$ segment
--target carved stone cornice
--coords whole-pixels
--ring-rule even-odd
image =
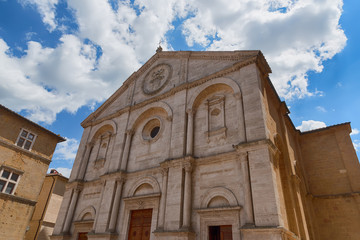
[[[225,76],[246,66],[253,64],[257,64],[261,71],[271,72],[271,70],[260,51],[236,51],[234,52],[226,52],[226,56],[224,52],[191,52],[188,54],[191,59],[223,60],[239,61],[231,66],[209,75],[194,81],[184,83],[173,88],[164,93],[145,100],[132,106],[127,106],[120,110],[101,119],[94,121],[94,119],[100,115],[105,108],[109,105],[128,88],[129,84],[150,68],[160,56],[166,58],[179,58],[186,55],[185,53],[173,52],[161,52],[156,54],[137,71],[130,76],[124,83],[117,92],[114,93],[98,110],[93,113],[80,124],[85,127],[96,125],[104,121],[117,117],[126,112],[131,108],[133,110],[140,108],[148,104],[159,101],[183,90],[193,88],[213,79]]]
[[[105,174],[101,176],[100,175],[100,179],[104,181],[112,180],[119,181],[117,180],[126,181],[127,173],[124,171],[117,171],[115,172],[110,172]]]
[[[66,186],[66,190],[73,189],[76,191],[81,191],[84,187],[84,182],[82,181],[76,180],[72,182],[69,182]]]
[[[254,151],[265,148],[268,148],[270,152],[270,160],[276,168],[277,166],[278,168],[278,160],[280,156],[280,151],[270,139],[264,139],[260,140],[250,142],[242,143],[241,143],[237,145],[233,145],[233,149],[234,147],[238,153],[239,154],[246,154],[250,151]]]

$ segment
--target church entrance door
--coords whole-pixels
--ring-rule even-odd
[[[78,240],[88,240],[87,233],[86,232],[82,232],[78,234]]]
[[[152,213],[152,209],[146,209],[142,210],[135,210],[131,211],[130,224],[129,232],[128,236],[128,240],[149,240],[150,238],[151,225]]]
[[[209,240],[232,240],[232,226],[230,225],[224,225],[220,226],[209,226]]]

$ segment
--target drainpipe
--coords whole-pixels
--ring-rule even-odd
[[[43,221],[45,213],[47,209],[48,204],[50,199],[51,193],[53,192],[54,184],[56,180],[55,180],[54,176],[51,176],[53,180],[52,183],[49,194],[48,195],[44,208],[42,213],[41,218],[39,221],[37,229],[35,235],[34,240],[38,238],[37,237],[40,227],[41,229],[41,224]]]

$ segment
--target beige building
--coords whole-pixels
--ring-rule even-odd
[[[32,216],[29,225],[29,229],[26,233],[25,240],[48,240],[53,231],[65,190],[65,186],[69,179],[63,176],[55,170],[52,169],[46,176],[43,184]]]
[[[65,140],[65,139],[36,124],[1,105],[0,106],[0,240],[18,240],[23,239],[26,231],[30,230],[29,223],[49,165],[57,143]]]
[[[280,101],[268,77],[271,70],[260,51],[207,52],[167,52],[159,50],[137,72],[133,73],[111,97],[82,123],[84,131],[58,218],[51,239],[102,239],[137,240],[158,239],[195,240],[314,239],[360,239],[360,169],[357,157],[349,135],[351,128],[349,123],[342,124],[304,133],[296,130],[288,115],[289,111],[285,103]]]

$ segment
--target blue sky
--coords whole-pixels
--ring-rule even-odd
[[[69,175],[82,134],[81,122],[108,97],[119,88],[124,80],[128,77],[153,55],[160,41],[164,50],[262,50],[273,71],[270,77],[279,94],[289,107],[294,125],[303,131],[350,121],[353,131],[351,136],[358,154],[360,150],[360,98],[359,94],[360,86],[360,36],[358,14],[360,10],[360,1],[340,0],[196,0],[160,0],[152,1],[140,0],[122,1],[88,0],[0,0],[0,103],[68,139],[65,143],[59,144],[50,167],[57,169],[65,175]]]

